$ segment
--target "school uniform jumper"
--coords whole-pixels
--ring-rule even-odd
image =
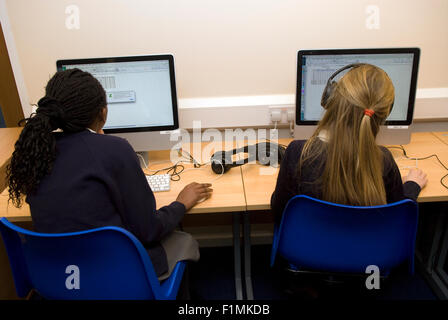
[[[160,242],[165,236],[175,229],[185,215],[185,205],[176,201],[157,210],[154,195],[148,184],[135,152],[126,140],[118,137],[98,134],[86,130],[75,134],[55,133],[57,155],[50,173],[42,179],[35,193],[27,195],[26,200],[30,208],[35,231],[45,233],[59,233],[74,232],[106,226],[115,226],[124,228],[136,236],[147,249],[157,275],[159,276],[168,271],[166,254]]]

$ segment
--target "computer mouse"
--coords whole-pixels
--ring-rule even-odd
[[[205,197],[200,199],[196,202],[198,203],[196,204],[204,202],[204,201],[208,199]]]

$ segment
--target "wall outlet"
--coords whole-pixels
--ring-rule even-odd
[[[283,124],[285,124],[295,120],[295,106],[291,105],[281,105],[279,106],[269,106],[269,115],[271,122],[285,123]]]
[[[290,122],[294,122],[296,117],[295,110],[287,110],[287,121]]]
[[[282,120],[282,112],[279,110],[271,110],[270,113],[271,122],[281,122]]]

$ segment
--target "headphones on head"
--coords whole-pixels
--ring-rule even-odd
[[[321,106],[325,109],[327,109],[327,105],[329,99],[333,93],[338,82],[333,80],[338,74],[348,69],[355,68],[366,64],[362,63],[353,63],[355,64],[350,64],[343,67],[337,70],[330,76],[324,89],[323,92],[321,100]]]
[[[321,106],[325,109],[327,109],[329,100],[334,91],[337,84],[337,81],[332,80],[337,76],[337,75],[345,70],[350,69],[356,68],[364,65],[368,65],[365,63],[354,63],[345,66],[337,70],[330,76],[324,89],[323,92],[321,99]],[[391,113],[394,103],[394,101],[393,101],[390,109],[389,114]]]
[[[255,160],[264,165],[268,166],[272,165],[273,166],[278,165],[283,160],[286,148],[273,142],[262,142],[254,145],[242,147],[227,151],[219,151],[214,153],[211,158],[211,167],[213,172],[217,174],[222,174],[228,172],[231,168],[240,166],[252,161]],[[233,161],[232,156],[242,152],[250,155],[246,158],[241,160]]]

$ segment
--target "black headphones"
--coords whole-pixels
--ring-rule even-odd
[[[334,91],[337,84],[337,81],[333,81],[333,80],[337,75],[345,70],[352,68],[356,68],[364,65],[368,65],[365,63],[354,63],[345,66],[337,70],[330,76],[324,89],[323,92],[321,99],[321,106],[325,109],[327,109],[328,100],[329,100]],[[394,101],[393,101],[390,109],[389,114],[391,113],[394,103]]]
[[[353,63],[355,64],[350,64],[343,67],[337,70],[330,76],[324,89],[323,92],[321,100],[321,106],[325,109],[327,109],[327,105],[328,101],[332,94],[337,84],[337,82],[332,80],[337,76],[337,75],[345,70],[352,68],[356,68],[360,66],[365,65],[364,63]]]
[[[227,151],[219,151],[214,153],[211,158],[211,169],[217,174],[223,174],[230,170],[231,168],[240,166],[252,161],[255,160],[262,164],[267,166],[280,164],[284,156],[286,149],[285,147],[272,142],[262,142],[254,145],[242,147]],[[250,154],[247,158],[237,161],[232,161],[232,156],[242,152]]]

